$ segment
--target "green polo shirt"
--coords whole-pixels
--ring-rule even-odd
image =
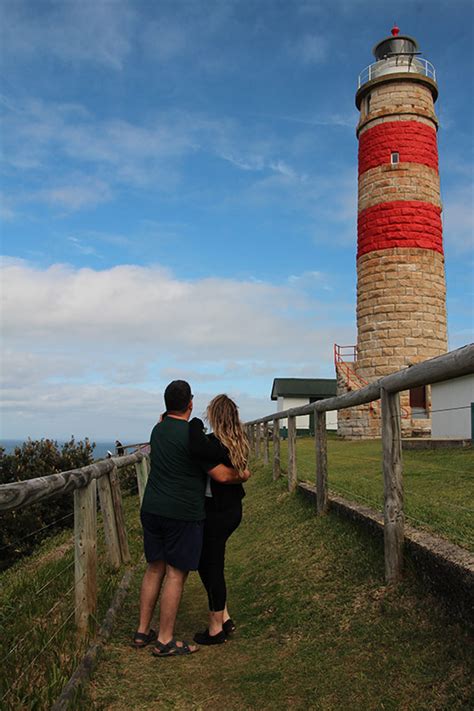
[[[189,422],[168,416],[154,427],[150,440],[151,449],[150,456],[151,468],[142,503],[142,509],[149,513],[171,518],[188,521],[199,521],[205,518],[204,504],[206,477],[202,469],[192,461],[189,446]]]

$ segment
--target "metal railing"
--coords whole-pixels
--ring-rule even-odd
[[[334,344],[334,361],[336,368],[338,363],[343,361],[348,362],[354,362],[357,360],[357,356],[358,352],[357,345],[348,345],[346,346],[342,345]]]
[[[436,82],[436,71],[434,65],[426,59],[418,57],[412,61],[408,62],[405,56],[401,55],[400,72],[404,72],[424,75]],[[358,80],[358,88],[369,81],[377,77],[385,75],[383,64],[394,57],[390,57],[368,65],[359,75]]]
[[[246,423],[247,432],[254,454],[258,458],[263,448],[264,463],[269,463],[269,423],[272,423],[273,453],[273,479],[281,477],[280,456],[280,433],[279,420],[288,418],[288,491],[294,491],[297,487],[296,436],[296,416],[314,413],[315,422],[316,470],[316,505],[318,515],[328,510],[328,485],[326,412],[359,406],[381,400],[382,446],[383,456],[384,504],[385,573],[386,583],[394,583],[400,580],[403,560],[404,522],[402,447],[400,392],[468,375],[474,374],[474,343],[385,376],[361,389],[352,392],[272,414]]]

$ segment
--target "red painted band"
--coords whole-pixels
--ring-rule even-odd
[[[435,205],[420,201],[395,201],[380,203],[361,211],[358,216],[358,250],[357,257],[372,251],[398,247],[405,248],[417,248],[433,250],[443,254],[441,214],[441,208]]]
[[[436,130],[425,124],[417,121],[394,121],[376,125],[361,134],[359,140],[359,175],[372,168],[382,165],[391,163],[391,153],[399,153],[399,162],[410,162],[424,164],[438,172],[438,158]]]

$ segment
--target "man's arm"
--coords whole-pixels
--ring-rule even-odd
[[[221,483],[228,484],[232,484],[241,483],[247,481],[251,474],[247,468],[240,476],[236,470],[223,464],[219,464],[208,470],[208,474],[215,480]]]

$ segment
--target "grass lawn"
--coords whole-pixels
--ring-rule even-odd
[[[299,496],[286,493],[284,481],[272,483],[270,468],[257,464],[247,487],[244,521],[229,543],[227,566],[230,610],[239,628],[234,639],[221,647],[203,648],[190,658],[154,659],[148,649],[134,650],[128,645],[137,620],[140,574],[136,578],[83,703],[76,708],[119,711],[201,709],[236,711],[259,709],[384,710],[405,710],[468,709],[474,704],[473,667],[474,649],[466,629],[450,621],[436,599],[426,593],[408,570],[404,582],[395,589],[387,589],[383,584],[384,568],[382,545],[349,522],[332,515],[316,518],[311,506]],[[196,573],[190,575],[179,614],[176,635],[189,640],[194,632],[206,625],[206,598]]]
[[[69,529],[46,540],[32,556],[20,561],[0,575],[0,627],[1,631],[0,660],[0,709],[16,711],[20,709],[36,710],[49,709],[74,670],[85,649],[85,644],[79,645],[76,639],[74,617],[74,565],[73,534]],[[98,607],[96,619],[102,622],[124,570],[113,572],[107,562],[102,528],[99,516],[98,535]],[[123,497],[129,524],[129,539],[132,556],[137,562],[141,555],[141,531],[137,513],[137,497]]]
[[[474,552],[474,450],[470,448],[454,448],[437,450],[403,451],[405,510],[408,523],[440,535]],[[382,448],[380,440],[364,441],[345,441],[329,436],[328,443],[328,469],[329,489],[345,497],[368,505],[377,510],[383,510]],[[297,457],[298,479],[315,483],[315,455],[313,438],[303,437],[297,439]],[[287,454],[286,440],[281,442],[281,457],[282,469],[286,470]]]

